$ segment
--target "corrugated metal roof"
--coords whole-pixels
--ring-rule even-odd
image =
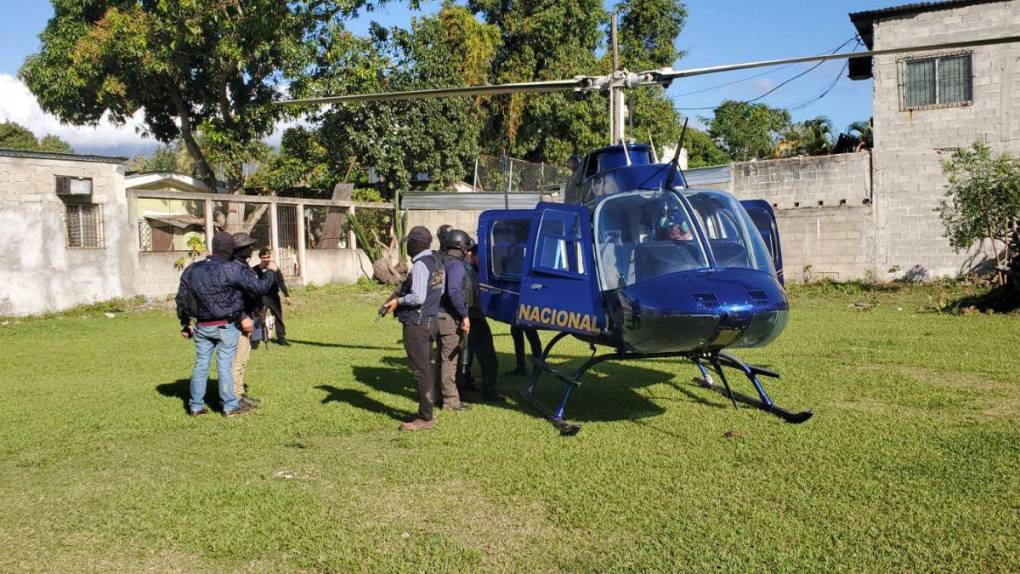
[[[409,192],[401,194],[401,208],[411,210],[473,210],[504,209],[504,194],[496,193],[464,193],[442,192]],[[539,193],[510,193],[508,199],[510,209],[533,209],[537,203],[543,200],[543,195]]]
[[[728,163],[727,165],[690,169],[684,171],[684,177],[687,182],[689,187],[696,187],[714,184],[729,183],[731,180],[731,167]]]
[[[114,164],[121,164],[126,163],[129,159],[121,157],[62,153],[19,150],[0,148],[0,157],[13,157],[56,160],[86,162]]]

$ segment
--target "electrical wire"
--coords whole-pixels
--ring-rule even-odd
[[[825,63],[825,61],[821,61],[816,63],[807,69],[787,79],[756,97],[748,100],[741,101],[740,103],[753,103],[765,98],[783,87],[796,80],[813,71]],[[855,47],[851,49],[856,49],[861,43],[859,38],[855,36],[834,49],[830,53],[836,53],[852,42],[856,41]],[[705,106],[703,107],[679,107],[678,110],[685,111],[715,110],[718,106]],[[670,98],[675,100],[675,96]]]

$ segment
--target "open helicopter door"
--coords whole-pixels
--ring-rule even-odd
[[[784,285],[783,263],[778,225],[772,206],[765,200],[744,200],[740,202],[750,216],[766,245],[773,259],[773,263],[780,283]]]
[[[534,210],[487,210],[480,215],[478,230],[478,275],[482,310],[485,315],[495,320],[509,324],[513,322],[517,313],[521,283],[528,252],[528,244],[534,219]]]
[[[569,332],[584,335],[598,335],[607,326],[594,258],[594,242],[589,208],[580,205],[539,203],[534,212],[534,224],[528,244],[530,253],[521,285],[519,305],[516,318],[519,325]]]

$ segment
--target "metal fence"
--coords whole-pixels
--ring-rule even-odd
[[[301,276],[304,266],[306,249],[357,249],[357,243],[347,224],[347,217],[359,209],[371,215],[366,219],[390,222],[393,204],[265,196],[240,196],[172,191],[128,190],[131,217],[138,232],[137,246],[140,252],[179,251],[188,243],[175,228],[185,229],[203,237],[207,251],[211,251],[212,234],[206,230],[249,233],[256,241],[256,248],[273,249],[275,259],[286,276]],[[161,226],[167,229],[162,237],[154,230]],[[387,229],[380,234],[384,236],[393,232]],[[156,208],[167,212],[154,214]]]
[[[474,186],[477,191],[492,192],[534,192],[552,189],[567,183],[573,172],[568,168],[551,164],[529,162],[513,158],[482,155],[476,159]]]

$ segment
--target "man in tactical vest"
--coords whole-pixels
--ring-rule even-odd
[[[217,232],[212,241],[213,254],[205,259],[189,266],[182,275],[176,301],[182,336],[196,341],[196,356],[190,387],[189,413],[195,417],[209,412],[205,405],[205,398],[209,368],[213,352],[217,353],[219,393],[223,406],[223,414],[228,417],[248,413],[252,408],[246,403],[240,405],[233,388],[232,365],[240,334],[239,326],[243,312],[242,292],[260,296],[268,292],[272,285],[272,277],[260,279],[249,269],[233,260],[235,241],[229,233]],[[195,326],[190,325],[192,316],[197,320]]]
[[[462,353],[466,352],[467,338],[471,327],[469,313],[473,292],[465,265],[465,259],[471,240],[467,233],[461,230],[455,229],[444,233],[441,245],[443,262],[446,275],[446,288],[442,298],[438,318],[439,363],[440,387],[443,394],[443,410],[468,410],[469,406],[461,401],[456,382],[457,368]]]
[[[501,402],[505,399],[497,392],[496,387],[498,375],[498,359],[495,349],[491,330],[481,306],[480,285],[477,279],[477,244],[472,244],[469,248],[469,264],[467,268],[471,283],[472,295],[469,310],[470,323],[469,342],[470,355],[478,357],[481,368],[482,380],[482,398],[491,402]],[[470,371],[470,361],[466,361],[467,370]]]
[[[412,228],[405,239],[408,253],[412,258],[412,269],[397,294],[384,305],[386,312],[393,312],[403,326],[403,340],[410,368],[416,380],[418,391],[419,410],[411,420],[402,424],[401,430],[414,431],[434,428],[433,397],[435,375],[431,365],[433,344],[436,340],[438,328],[437,319],[445,286],[445,269],[440,258],[431,251],[432,236],[427,228],[417,226]]]

